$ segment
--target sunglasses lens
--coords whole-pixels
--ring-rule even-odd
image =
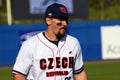
[[[62,22],[57,23],[58,26],[61,26],[62,24]]]

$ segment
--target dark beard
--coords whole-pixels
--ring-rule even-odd
[[[59,40],[65,36],[65,34],[61,34],[59,33],[57,34],[56,35],[56,36]]]

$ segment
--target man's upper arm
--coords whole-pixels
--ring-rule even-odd
[[[88,80],[87,75],[84,69],[83,71],[77,74],[74,74],[74,76],[75,80]]]
[[[26,80],[26,76],[23,75],[19,73],[13,73],[13,79],[16,80]]]

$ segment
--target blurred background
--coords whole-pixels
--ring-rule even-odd
[[[120,0],[66,0],[68,1],[62,0],[0,0],[0,80],[12,80],[12,67],[14,63],[20,47],[22,42],[28,39],[41,31],[44,31],[47,27],[44,21],[44,12],[47,6],[53,3],[60,3],[65,5],[68,9],[70,15],[67,33],[76,37],[80,41],[82,49],[83,57],[84,62],[85,60],[85,66],[88,76],[89,80],[120,80],[119,73],[120,75],[120,69],[119,71],[120,65]]]
[[[73,17],[78,16],[75,18],[70,19],[72,20],[111,20],[120,19],[120,14],[119,16],[120,10],[119,11],[120,7],[120,1],[118,0],[78,0],[74,1],[72,0],[68,0],[68,1],[70,4],[71,8],[74,8],[72,9],[74,13],[74,14],[78,14]],[[10,3],[8,3],[8,6],[9,7],[11,11],[8,10],[7,12],[7,1],[7,0],[1,0],[0,1],[0,23],[3,24],[7,23],[7,16],[8,18],[7,14],[9,13],[6,13],[9,11],[11,14],[10,14],[12,18],[12,23],[16,24],[21,23],[34,23],[34,22],[36,23],[41,21],[41,17],[43,17],[38,15],[39,14],[34,15],[30,15],[29,10],[30,12],[30,4],[32,1],[33,0],[9,0],[8,1],[8,2],[10,1]],[[41,0],[43,1],[35,0],[35,1],[39,1],[37,5],[39,5],[40,1],[42,5],[42,3],[45,3],[45,1],[46,1],[46,5],[48,5],[55,2],[64,3],[65,1],[56,0]],[[35,16],[37,15],[39,16],[38,18]],[[34,8],[34,2],[36,4],[34,1],[33,6]],[[41,7],[41,6],[39,6],[38,7],[38,8]],[[33,16],[32,18],[30,17]],[[42,14],[41,12],[40,14]],[[22,16],[23,14],[23,18]],[[23,12],[20,12],[21,11]]]

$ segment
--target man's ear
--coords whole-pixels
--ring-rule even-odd
[[[49,18],[44,19],[46,20],[46,24],[49,25],[51,24],[51,19]]]

